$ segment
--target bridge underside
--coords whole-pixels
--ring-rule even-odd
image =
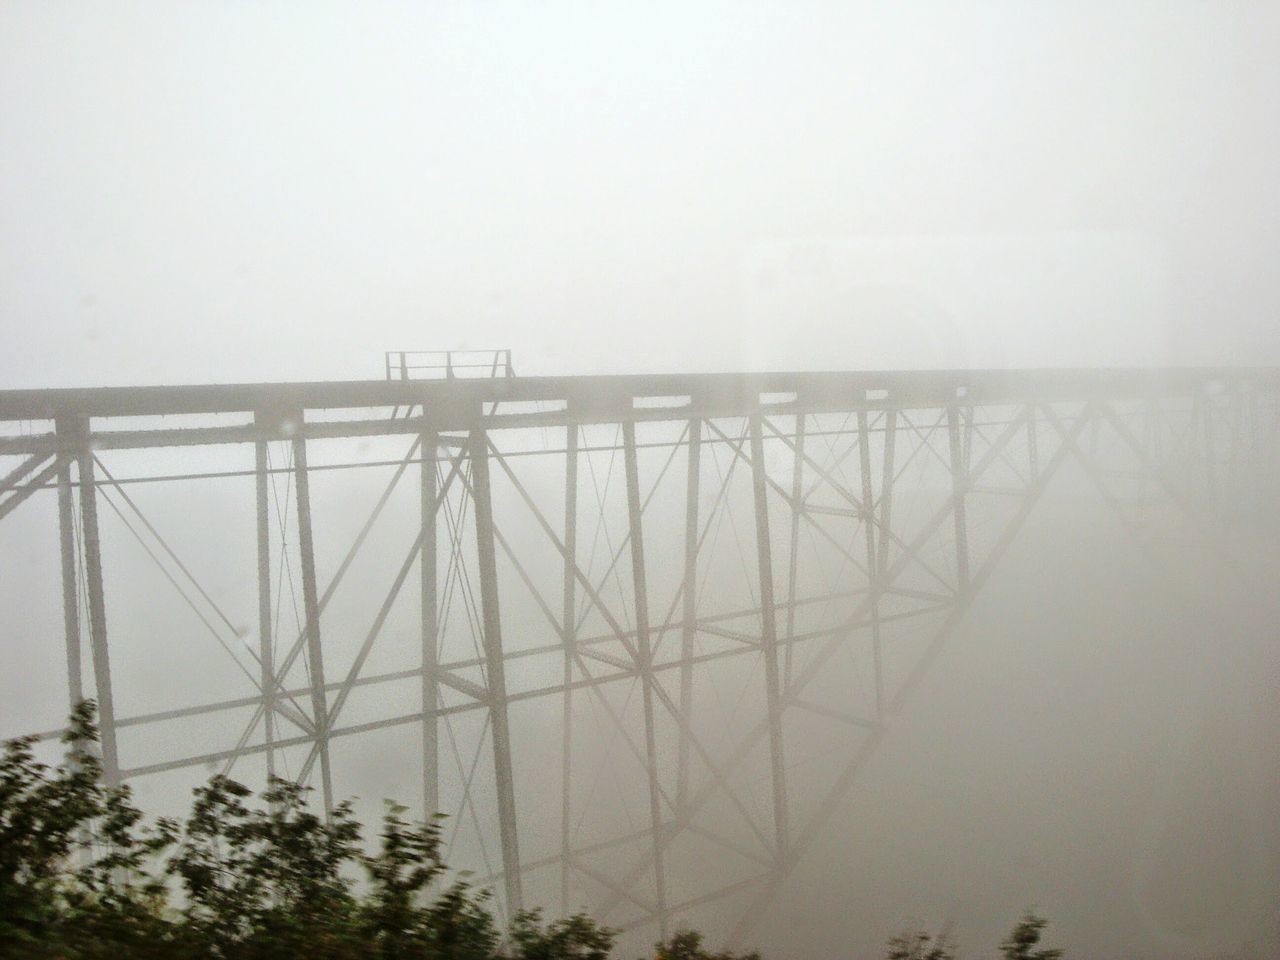
[[[48,545],[56,596],[7,577],[4,670],[38,690],[57,675],[61,703],[98,699],[106,775],[114,781],[190,784],[213,769],[255,784],[271,774],[314,783],[323,802],[374,789],[447,813],[451,863],[477,869],[508,911],[527,903],[590,910],[610,925],[662,933],[711,904],[747,928],[816,839],[1052,481],[1071,463],[1137,540],[1172,532],[1203,545],[1237,512],[1258,507],[1274,490],[1280,417],[1280,371],[1187,370],[927,372],[545,378],[0,391],[0,549],[8,570],[34,540]],[[43,715],[14,698],[5,735],[41,729]]]

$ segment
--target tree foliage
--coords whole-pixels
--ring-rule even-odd
[[[1001,950],[1005,960],[1059,960],[1063,955],[1063,950],[1043,948],[1038,950],[1034,949],[1038,944],[1047,921],[1029,909],[1023,916],[1008,937],[1001,945]]]
[[[196,790],[188,819],[147,822],[127,788],[104,785],[92,702],[76,707],[62,741],[66,759],[54,769],[36,760],[32,737],[7,742],[0,757],[0,960],[287,960],[608,960],[616,934],[582,914],[546,922],[538,910],[517,913],[504,935],[493,920],[488,893],[451,874],[442,859],[440,821],[410,823],[404,807],[388,802],[372,852],[367,850],[348,802],[319,817],[308,804],[306,788],[274,778],[259,798],[242,784],[218,775]],[[699,932],[683,929],[654,946],[654,960],[760,960],[759,955],[708,951]],[[1046,921],[1028,911],[1001,946],[1005,960],[1060,960],[1061,950],[1036,949]],[[910,931],[890,941],[887,960],[955,960],[954,948],[948,937]]]
[[[323,818],[310,809],[304,787],[274,778],[256,803],[249,788],[220,775],[195,790],[191,813],[184,823],[163,819],[148,826],[126,787],[108,788],[103,783],[91,702],[76,708],[63,741],[67,759],[55,769],[36,761],[31,737],[7,742],[0,763],[0,957],[27,960],[62,958],[168,958],[360,960],[605,960],[612,947],[615,933],[580,915],[544,925],[536,912],[519,914],[505,940],[489,909],[488,894],[451,875],[442,860],[439,822],[410,824],[404,807],[388,803],[374,851],[366,853],[349,803],[340,805]]]
[[[655,946],[655,960],[760,960],[759,954],[755,952],[738,955],[728,952],[710,952],[702,947],[703,938],[701,933],[691,930],[683,929],[676,932],[669,940],[661,941]]]
[[[889,940],[889,951],[886,955],[886,960],[956,960],[955,948],[950,939],[945,933],[937,935],[922,931],[907,931]]]
[[[944,932],[936,935],[922,930],[909,930],[889,940],[886,960],[956,960],[958,953],[954,941]],[[1004,960],[1061,960],[1063,953],[1061,949],[1036,948],[1047,921],[1029,909],[1018,922],[999,948]]]

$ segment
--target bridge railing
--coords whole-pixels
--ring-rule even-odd
[[[514,378],[510,348],[489,350],[399,351],[385,351],[385,375],[388,380],[479,378]]]

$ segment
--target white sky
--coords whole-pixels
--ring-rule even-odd
[[[1280,362],[1280,199],[1274,172],[1280,164],[1280,5],[1273,3],[676,4],[92,3],[2,0],[0,29],[0,386],[380,377],[382,349],[511,346],[519,373],[899,366]]]
[[[0,0],[0,387],[381,377],[383,349],[512,347],[518,373],[1031,365],[1280,364],[1280,3],[1219,0],[816,3],[618,3]],[[1205,955],[1208,950],[1156,951],[1157,933],[1135,924],[1135,826],[1159,820],[1166,888],[1152,884],[1150,927],[1247,910],[1251,930],[1273,931],[1276,835],[1263,776],[1274,770],[1275,700],[1268,686],[1275,596],[1260,590],[1254,632],[1188,619],[1155,574],[1082,521],[1069,501],[1011,561],[943,677],[871,777],[848,841],[817,847],[772,937],[804,939],[817,957],[848,950],[848,930],[869,916],[868,937],[910,906],[931,922],[958,915],[968,950],[995,943],[1028,895],[1042,896],[1073,944],[1149,956]],[[138,497],[252,619],[254,568],[224,558],[252,556],[248,481],[197,501],[184,487],[139,486]],[[0,577],[9,637],[55,636],[60,622],[52,501],[6,520],[11,575]],[[108,584],[117,678],[166,666],[133,637],[170,639],[157,625],[170,613],[129,561],[117,526]],[[356,499],[334,483],[319,548],[338,550]],[[1183,822],[1145,797],[1193,797],[1212,795]],[[1254,854],[1218,862],[1209,856],[1224,836],[1243,836]],[[1217,710],[1226,729],[1188,747],[1194,726]],[[12,715],[36,695],[25,679],[3,707]],[[958,805],[931,786],[948,779],[973,795]]]

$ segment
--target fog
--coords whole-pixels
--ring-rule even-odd
[[[518,376],[692,372],[1280,365],[1280,56],[1280,6],[1265,2],[580,5],[101,2],[90,7],[0,0],[0,388],[382,379],[384,350],[510,348]],[[749,938],[769,959],[881,956],[884,940],[912,922],[953,931],[969,956],[987,956],[1025,906],[1039,907],[1069,957],[1275,957],[1280,950],[1280,779],[1274,478],[1203,546],[1176,523],[1135,539],[1076,464],[1057,477],[874,754]],[[0,737],[58,725],[65,708],[55,502],[43,494],[0,522]],[[107,588],[122,713],[236,695],[237,676],[120,527],[106,530]],[[233,618],[255,619],[252,478],[129,488]],[[395,736],[334,748],[338,790],[372,818],[383,795],[418,803],[423,788]],[[403,555],[402,528],[378,532],[325,617],[326,640],[344,664]],[[320,578],[331,576],[391,469],[333,474],[316,479]],[[640,782],[611,772],[586,735],[583,807],[613,829],[645,814]],[[531,799],[558,788],[558,725],[512,713],[523,740],[516,776]],[[112,453],[116,475],[253,468],[250,449]],[[812,796],[848,743],[822,733],[805,744],[790,790]],[[668,521],[646,519],[646,547],[679,574],[683,489],[676,481]],[[318,443],[313,463],[404,457],[408,440]],[[166,812],[184,804],[192,773],[137,782],[139,797]],[[562,496],[564,465],[523,474],[544,504]],[[727,858],[672,866],[690,891],[730,867]],[[526,529],[513,545],[554,577],[559,558]],[[458,861],[480,870],[481,816],[459,833]],[[402,603],[386,631],[402,653],[412,643],[414,607]],[[192,726],[169,735],[212,750],[228,731]],[[559,819],[556,804],[528,799],[520,829]],[[691,917],[719,938],[737,914],[714,906]],[[391,503],[389,526],[416,522],[411,489]],[[730,746],[736,721],[730,710],[705,721]],[[539,619],[527,598],[504,607],[503,618]],[[560,908],[553,882],[525,896]],[[640,460],[647,485],[663,465],[653,451]],[[625,942],[627,956],[654,939],[650,929]],[[726,674],[720,694],[735,697],[744,678]],[[542,680],[511,666],[512,688]],[[767,790],[747,802],[768,821]],[[840,576],[815,555],[814,576]]]
[[[1276,11],[1272,3],[774,5],[665,5],[597,10],[568,6],[225,3],[178,11],[147,3],[112,3],[84,11],[8,1],[0,13],[0,114],[3,118],[0,307],[11,335],[0,370],[11,385],[269,380],[378,376],[379,350],[511,346],[521,373],[824,367],[837,349],[856,367],[911,362],[874,329],[893,315],[856,291],[886,283],[875,270],[839,276],[817,305],[792,299],[785,285],[803,281],[775,268],[782,289],[766,298],[759,274],[783,247],[801,244],[903,251],[931,264],[932,277],[911,276],[942,318],[955,317],[966,366],[1000,366],[1010,332],[1033,330],[1012,363],[1055,366],[1062,324],[1097,339],[1070,359],[1082,364],[1276,361],[1278,288],[1272,274],[1280,200],[1269,181],[1277,150]],[[1076,278],[1077,305],[1062,307],[1049,267],[1085,269],[1119,247],[1104,284]],[[1023,253],[973,277],[975,237]],[[987,301],[966,315],[943,280]]]

